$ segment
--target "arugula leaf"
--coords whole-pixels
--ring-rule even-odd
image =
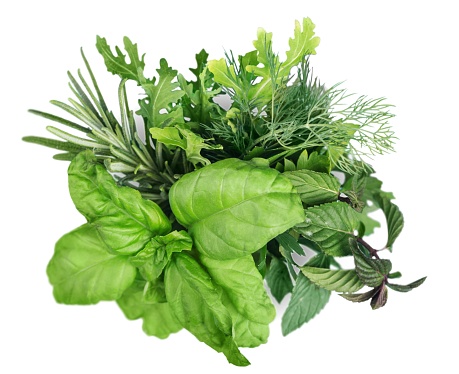
[[[143,319],[142,329],[148,336],[155,336],[162,339],[166,338],[172,333],[180,331],[182,327],[175,317],[170,308],[170,306],[167,302],[155,303],[150,303],[145,300],[144,293],[146,281],[136,280],[129,288],[125,290],[123,294],[117,301],[117,303],[125,315],[130,320]]]
[[[199,252],[208,257],[222,260],[243,257],[258,250],[269,241],[305,218],[301,202],[289,180],[273,169],[257,166],[252,163],[234,159],[225,159],[185,175],[173,185],[169,193],[169,199],[172,210],[180,224],[187,228]]]
[[[302,273],[310,279],[314,283],[321,287],[331,291],[346,292],[355,292],[361,289],[364,285],[355,270],[332,270],[307,266],[301,267]]]
[[[137,113],[145,119],[149,128],[156,127],[165,127],[180,123],[184,123],[183,110],[181,106],[174,104],[186,93],[179,89],[179,82],[172,82],[177,76],[177,71],[169,67],[166,59],[160,59],[160,68],[156,70],[159,77],[156,85],[156,76],[153,80],[145,79],[142,75],[140,83],[145,92],[147,97],[139,101],[140,109]]]
[[[303,202],[307,206],[313,206],[319,204],[336,201],[338,198],[340,191],[340,184],[336,177],[332,175],[308,170],[300,170],[296,171],[284,172],[283,175],[287,177],[296,188]]]
[[[310,154],[309,155],[307,150],[304,150],[300,155],[297,162],[297,170],[307,169],[308,170],[329,174],[331,171],[331,163],[329,158],[327,154],[319,155],[317,151],[315,151]]]
[[[112,177],[102,165],[98,163],[93,152],[88,150],[77,155],[68,168],[70,194],[77,209],[84,215],[88,222],[94,224],[106,246],[112,251],[121,254],[132,254],[142,249],[151,238],[157,235],[164,235],[171,230],[170,222],[158,205],[151,201],[143,199],[138,191],[128,187],[118,187]]]
[[[50,282],[53,286],[53,293],[57,302],[67,304],[94,304],[104,300],[117,300],[133,282],[136,275],[136,269],[129,261],[128,256],[114,255],[101,236],[95,225],[85,224],[65,235],[56,243],[54,254],[47,267],[47,273]]]
[[[272,257],[270,265],[265,278],[268,286],[270,289],[271,293],[278,303],[281,303],[284,298],[288,293],[292,292],[293,286],[292,280],[289,273],[287,266],[285,262],[275,257]]]
[[[299,273],[296,283],[293,289],[292,296],[287,308],[282,318],[282,333],[285,336],[297,329],[310,320],[322,310],[330,298],[330,291],[320,287],[311,282],[304,274]]]
[[[349,246],[349,238],[354,237],[354,233],[359,227],[360,222],[356,213],[348,204],[341,202],[333,202],[314,207],[311,207],[305,210],[306,218],[303,223],[296,225],[295,229],[308,239],[316,243],[322,251],[331,256],[345,256],[351,254]]]
[[[128,37],[123,37],[124,47],[129,57],[130,62],[126,62],[126,56],[123,54],[118,46],[115,47],[116,55],[113,54],[105,38],[97,36],[96,48],[103,57],[108,71],[119,76],[123,79],[130,79],[139,82],[139,73],[141,75],[145,66],[144,59],[144,54],[140,59],[136,43],[134,45]]]
[[[218,352],[222,352],[232,364],[239,366],[246,366],[250,363],[240,352],[232,336],[232,321],[230,313],[223,304],[217,291],[209,276],[199,264],[190,256],[182,252],[174,254],[165,272],[166,297],[175,316],[182,326],[203,342]]]
[[[255,347],[266,342],[269,334],[268,324],[274,320],[276,314],[275,309],[264,288],[263,279],[255,265],[252,256],[247,256],[229,260],[215,260],[204,256],[200,256],[200,260],[211,276],[213,282],[221,287],[226,294],[229,302],[223,304],[228,307],[230,302],[234,308],[228,308],[233,318],[233,322],[237,320],[233,327],[233,337],[239,346]],[[257,333],[247,334],[246,328],[250,329]]]

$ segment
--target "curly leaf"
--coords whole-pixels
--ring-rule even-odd
[[[141,250],[150,239],[157,235],[163,235],[169,232],[171,228],[170,222],[158,205],[151,201],[143,199],[139,192],[129,187],[118,187],[113,178],[102,165],[98,163],[92,151],[87,150],[77,155],[71,163],[68,170],[70,195],[76,207],[86,218],[88,222],[95,225],[105,244],[112,250],[121,254],[131,254]]]
[[[296,283],[292,293],[292,297],[282,318],[282,332],[284,336],[297,329],[310,320],[322,310],[327,303],[330,297],[330,291],[320,287],[311,282],[306,276],[299,272]]]
[[[364,285],[357,274],[355,270],[332,270],[307,266],[301,268],[302,273],[310,279],[314,283],[321,287],[331,291],[346,292],[355,292],[361,289]]]
[[[190,256],[184,253],[178,253],[173,256],[171,261],[166,268],[165,276],[166,294],[167,300],[175,316],[182,326],[192,333],[198,339],[218,352],[222,352],[232,364],[239,366],[246,366],[250,364],[240,352],[232,336],[232,329],[233,325],[230,313],[223,304],[217,291],[209,276],[199,264]]]
[[[145,66],[144,59],[144,54],[140,59],[138,54],[137,44],[133,44],[128,37],[123,37],[124,47],[129,57],[130,62],[126,62],[126,56],[123,54],[118,46],[115,47],[116,55],[113,54],[110,47],[107,43],[106,39],[97,36],[96,48],[103,57],[108,71],[119,76],[123,79],[130,79],[139,82],[139,73],[142,73]]]
[[[287,177],[296,188],[303,202],[308,206],[313,206],[319,204],[336,201],[340,193],[340,184],[336,177],[332,175],[308,170],[300,170],[285,172],[282,174]]]
[[[54,296],[57,302],[67,304],[94,304],[104,300],[117,300],[133,282],[136,275],[136,269],[129,261],[129,257],[111,254],[95,225],[85,224],[65,235],[56,243],[54,254],[47,267],[47,274],[53,287]]]
[[[179,222],[187,228],[198,251],[210,258],[223,260],[243,257],[260,249],[269,241],[304,219],[304,214],[301,202],[289,180],[273,169],[265,167],[259,167],[252,163],[234,159],[226,159],[187,174],[171,187],[169,198],[172,210]]]
[[[360,222],[356,213],[348,204],[341,202],[333,202],[309,208],[305,210],[306,218],[304,222],[296,226],[296,230],[308,239],[316,243],[321,249],[325,253],[332,256],[343,256],[351,254],[349,246],[349,238],[354,237],[354,233],[359,227]]]
[[[177,71],[169,67],[166,59],[160,59],[160,67],[157,71],[159,76],[158,83],[156,84],[156,79],[148,80],[142,77],[140,83],[145,92],[147,97],[139,101],[141,109],[137,113],[147,119],[149,128],[156,127],[164,127],[173,125],[179,123],[184,123],[182,107],[174,104],[186,93],[179,89],[179,82],[173,82],[177,75]]]

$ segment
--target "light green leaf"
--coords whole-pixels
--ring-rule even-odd
[[[237,95],[241,95],[242,93],[241,89],[238,83],[238,79],[236,75],[235,70],[233,65],[228,66],[224,58],[217,60],[209,60],[207,67],[212,74],[213,72],[215,82],[216,82],[227,88],[234,90]]]
[[[306,276],[299,272],[296,283],[292,293],[292,297],[282,318],[282,333],[285,336],[297,329],[310,320],[322,310],[330,298],[330,291],[320,287],[311,282]]]
[[[331,291],[346,292],[352,293],[361,289],[364,285],[361,281],[355,270],[332,270],[307,266],[301,268],[302,273],[309,278],[312,282],[321,287]]]
[[[166,268],[165,277],[166,297],[175,316],[182,326],[192,333],[195,337],[215,350],[224,353],[230,363],[239,366],[246,366],[250,364],[240,352],[232,336],[233,325],[230,313],[223,304],[214,284],[209,276],[199,264],[190,256],[182,252],[175,254]]]
[[[53,291],[56,302],[67,304],[94,304],[104,300],[117,300],[133,282],[136,275],[136,268],[131,264],[127,256],[116,255],[112,254],[94,225],[86,224],[64,235],[56,244],[54,254],[48,265],[47,272],[50,282],[54,287]]]
[[[297,170],[299,171],[284,172],[283,175],[287,177],[296,188],[303,202],[308,206],[312,206],[329,202],[332,202],[337,200],[340,193],[340,184],[337,178],[332,175],[308,170]]]
[[[304,212],[298,195],[289,181],[274,169],[256,166],[252,163],[234,159],[225,159],[183,176],[170,190],[169,199],[172,210],[179,222],[187,228],[199,252],[208,257],[222,260],[243,257],[256,251],[278,235],[304,219]]]
[[[327,154],[319,155],[317,151],[312,152],[309,156],[307,150],[304,150],[301,154],[297,162],[297,170],[301,170],[304,169],[329,174],[331,171],[331,163],[329,158]]]
[[[358,275],[362,282],[366,285],[370,287],[379,287],[385,278],[385,276],[389,274],[392,268],[391,260],[379,259],[373,259],[366,256],[359,248],[355,239],[349,239],[350,247],[354,257],[355,268]]]
[[[119,75],[123,79],[130,79],[139,82],[139,72],[142,73],[145,66],[143,55],[140,59],[138,54],[137,44],[132,43],[129,38],[125,37],[123,39],[125,49],[129,57],[129,62],[126,61],[126,56],[121,51],[119,47],[115,47],[116,55],[113,54],[110,47],[107,43],[106,39],[97,36],[96,48],[103,57],[107,68],[109,72]]]
[[[175,105],[180,98],[186,93],[179,89],[179,82],[173,82],[177,75],[177,71],[169,67],[166,59],[160,59],[160,68],[157,70],[159,78],[156,85],[156,79],[148,80],[142,77],[140,83],[145,92],[147,97],[139,101],[141,109],[137,113],[147,119],[149,128],[156,127],[161,128],[174,125],[178,123],[184,123],[183,112],[181,106]]]
[[[143,319],[142,329],[148,336],[155,336],[162,339],[166,338],[172,333],[178,332],[182,327],[173,314],[168,303],[167,302],[157,303],[149,303],[145,301],[144,295],[145,283],[144,281],[136,280],[132,286],[127,289],[117,301],[117,303],[125,315],[130,320]]]
[[[270,265],[265,278],[268,286],[270,289],[271,293],[278,303],[281,303],[285,296],[293,290],[293,284],[288,269],[285,262],[275,257],[272,257]]]
[[[341,202],[333,202],[314,207],[309,208],[305,210],[306,218],[304,222],[296,226],[296,230],[310,240],[316,243],[321,249],[325,253],[332,256],[345,256],[351,254],[349,243],[349,238],[354,237],[354,233],[359,227],[360,222],[356,213],[348,204]]]
[[[120,254],[132,254],[142,249],[151,238],[157,235],[163,235],[169,232],[171,228],[171,224],[158,205],[151,201],[143,199],[139,192],[129,187],[118,187],[113,178],[102,165],[98,163],[92,151],[88,150],[79,154],[71,163],[68,170],[70,195],[77,209],[85,216],[88,221],[96,226],[101,238],[109,249]]]

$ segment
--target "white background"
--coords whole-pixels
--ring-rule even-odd
[[[152,372],[252,373],[297,371],[307,373],[366,372],[457,373],[457,317],[458,221],[457,154],[459,85],[457,48],[459,36],[453,1],[282,1],[270,3],[266,1],[139,1],[28,1],[9,2],[2,6],[0,27],[1,157],[1,188],[0,326],[0,373],[105,373]],[[64,115],[49,103],[50,99],[65,100],[72,95],[67,85],[66,70],[74,72],[83,65],[78,48],[83,47],[107,96],[115,102],[118,79],[107,72],[94,46],[96,35],[106,36],[110,45],[121,45],[123,35],[129,36],[145,54],[150,74],[164,56],[173,67],[186,74],[189,67],[195,67],[194,54],[204,47],[213,59],[222,57],[225,49],[241,54],[251,50],[258,26],[274,33],[274,49],[283,55],[295,20],[309,16],[315,24],[321,43],[312,62],[316,73],[328,84],[343,81],[350,91],[375,97],[385,96],[395,106],[392,124],[397,135],[396,153],[375,159],[372,163],[386,190],[394,192],[407,222],[391,257],[395,269],[404,273],[400,283],[409,283],[427,274],[428,278],[422,287],[406,294],[390,291],[388,304],[382,310],[372,311],[368,304],[352,304],[333,294],[329,304],[313,321],[286,337],[281,336],[279,316],[272,324],[269,342],[261,347],[242,350],[253,365],[243,369],[230,366],[223,355],[216,353],[184,331],[162,340],[143,335],[140,321],[127,321],[114,302],[82,307],[58,305],[54,300],[45,272],[56,239],[84,222],[74,208],[67,191],[66,163],[52,160],[53,150],[21,142],[22,135],[46,135],[45,126],[52,123],[27,113],[29,107]],[[374,242],[383,240],[380,232]]]

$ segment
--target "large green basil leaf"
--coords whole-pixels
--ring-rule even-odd
[[[202,256],[200,257],[201,261],[211,276],[213,281],[222,288],[227,297],[225,304],[228,308],[233,319],[234,326],[233,331],[234,338],[239,346],[254,347],[266,342],[269,335],[269,323],[273,321],[276,314],[275,309],[264,287],[263,279],[255,264],[251,255],[229,260],[216,260]]]
[[[219,294],[208,273],[200,266],[196,260],[186,253],[175,253],[172,257],[171,261],[166,268],[165,274],[166,298],[175,316],[182,326],[192,333],[195,337],[215,350],[224,353],[230,363],[239,366],[246,366],[250,364],[239,350],[232,336],[232,320],[229,312],[222,302]]]
[[[94,304],[103,300],[117,300],[133,282],[137,272],[135,266],[130,263],[128,256],[114,255],[110,252],[95,226],[86,224],[65,235],[56,243],[55,252],[47,267],[47,272],[50,282],[54,288],[54,296],[57,302],[68,304]]]
[[[151,238],[157,235],[163,235],[171,231],[171,224],[158,205],[151,201],[143,199],[139,192],[129,187],[118,187],[113,178],[102,165],[98,163],[93,153],[88,150],[77,155],[71,163],[68,170],[70,195],[77,209],[85,216],[89,223],[93,223],[97,228],[102,239],[112,251],[122,254],[132,254],[142,249]]]
[[[187,228],[198,250],[207,257],[224,260],[243,257],[258,250],[269,241],[304,219],[304,213],[299,195],[289,180],[274,169],[235,159],[226,159],[187,174],[172,186],[169,195],[171,207],[178,221]]]
[[[179,331],[182,327],[175,317],[170,308],[170,306],[167,302],[155,303],[148,302],[144,296],[145,285],[146,281],[136,280],[131,287],[128,288],[117,302],[127,318],[131,320],[142,318],[143,322],[142,326],[143,330],[147,335],[154,336],[163,339],[167,338],[170,334]]]

